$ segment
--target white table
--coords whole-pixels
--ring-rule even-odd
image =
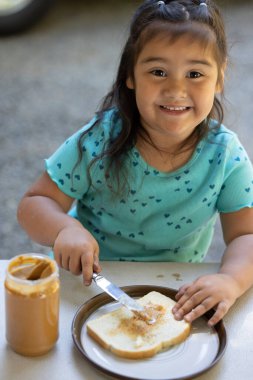
[[[5,336],[4,278],[8,260],[0,260],[0,380],[7,380],[98,380],[107,378],[93,368],[76,349],[72,340],[71,331],[72,320],[79,306],[101,291],[93,284],[87,288],[83,286],[81,277],[76,277],[65,271],[60,270],[61,288],[60,327],[60,337],[54,349],[44,356],[32,358],[21,356],[12,351],[6,342]],[[225,318],[224,321],[228,335],[228,344],[225,354],[218,364],[197,379],[204,380],[252,380],[253,366],[253,290],[250,290],[236,303]],[[177,289],[185,282],[191,281],[201,274],[217,272],[218,264],[190,264],[168,263],[139,263],[117,262],[103,262],[103,274],[120,286],[136,284],[166,286]]]

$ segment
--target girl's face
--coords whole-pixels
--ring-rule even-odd
[[[142,125],[149,134],[153,141],[161,146],[181,143],[189,137],[198,124],[206,118],[212,109],[214,100],[215,93],[220,92],[222,85],[218,84],[218,70],[212,48],[208,46],[204,49],[202,45],[197,41],[192,41],[186,36],[182,36],[172,43],[163,34],[154,38],[145,44],[138,57],[134,70],[134,78],[128,78],[126,83],[128,88],[135,90],[136,101],[140,116]]]

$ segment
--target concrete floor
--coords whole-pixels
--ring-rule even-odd
[[[0,39],[0,89],[0,175],[1,180],[0,193],[2,204],[0,216],[0,258],[9,258],[22,252],[46,252],[44,248],[31,242],[16,223],[16,210],[19,199],[28,187],[43,169],[43,159],[51,154],[63,140],[77,129],[92,116],[100,100],[108,90],[113,79],[121,47],[125,39],[128,20],[136,5],[136,1],[109,1],[88,2],[80,0],[68,1],[56,0],[56,4],[46,18],[26,33],[15,36]],[[248,1],[245,5],[241,4],[227,6],[224,13],[227,27],[230,50],[230,60],[226,83],[226,99],[227,109],[226,124],[232,129],[237,131],[252,160],[253,157],[252,143],[253,139],[252,127],[253,69],[253,5]],[[213,243],[206,261],[219,261],[224,248],[219,225],[217,225]]]

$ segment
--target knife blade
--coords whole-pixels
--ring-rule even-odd
[[[97,286],[99,286],[99,287],[113,298],[133,312],[143,312],[144,308],[134,300],[134,299],[127,295],[127,294],[114,284],[112,283],[103,276],[101,274],[93,273],[92,279],[93,279]]]

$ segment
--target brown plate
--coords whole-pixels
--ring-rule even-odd
[[[98,317],[119,307],[119,303],[115,302],[106,293],[101,293],[83,304],[76,313],[72,323],[72,335],[75,346],[87,361],[98,370],[104,374],[118,379],[149,380],[182,380],[191,379],[207,371],[215,365],[221,358],[225,351],[227,341],[225,328],[222,320],[212,328],[208,327],[207,321],[214,311],[212,310],[192,323],[192,328],[191,333],[186,341],[167,350],[159,353],[152,358],[140,360],[134,360],[121,358],[104,349],[93,340],[86,332],[86,324],[88,320]],[[139,298],[152,291],[156,291],[174,299],[177,291],[167,287],[144,285],[138,285],[134,286],[121,287],[128,295],[135,298]]]

